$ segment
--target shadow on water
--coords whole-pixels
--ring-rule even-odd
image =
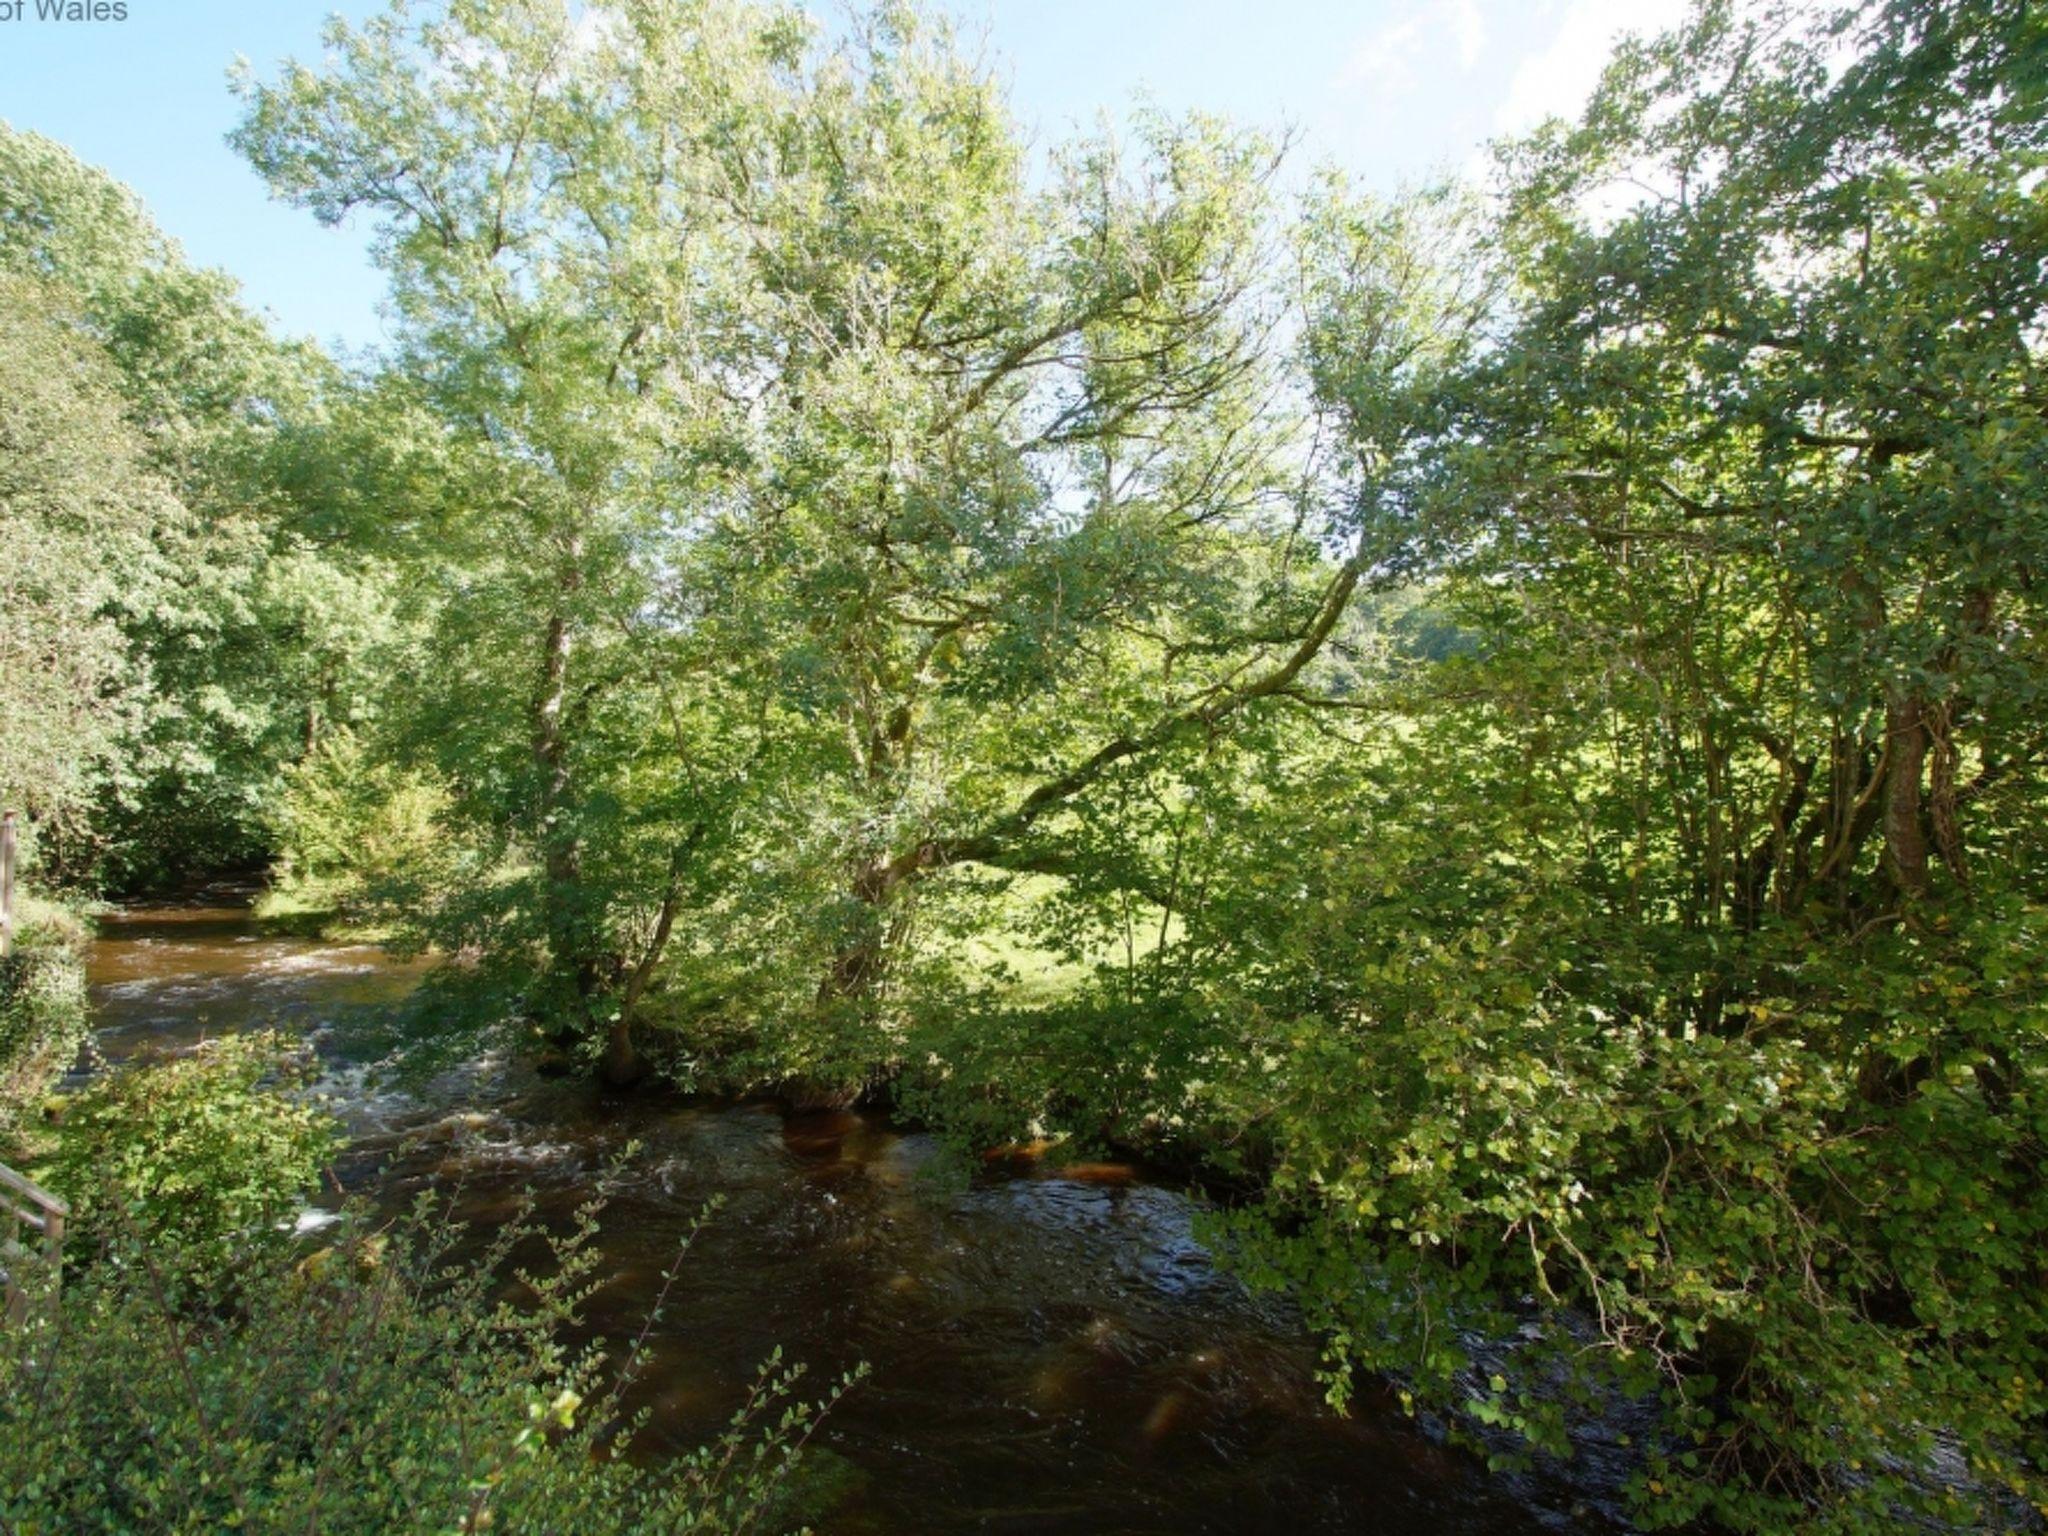
[[[512,1213],[528,1189],[545,1214],[565,1220],[629,1141],[640,1147],[602,1219],[606,1280],[588,1307],[593,1328],[616,1339],[637,1334],[691,1221],[713,1194],[726,1203],[696,1244],[650,1344],[652,1362],[640,1385],[656,1447],[692,1445],[724,1425],[759,1362],[778,1344],[819,1383],[864,1360],[873,1374],[832,1414],[815,1443],[839,1458],[846,1495],[814,1522],[826,1536],[905,1531],[1095,1533],[1380,1532],[1422,1536],[1585,1529],[1566,1499],[1534,1501],[1420,1435],[1384,1397],[1368,1395],[1348,1419],[1327,1411],[1313,1379],[1315,1347],[1280,1304],[1250,1297],[1194,1242],[1189,1198],[1117,1164],[1060,1172],[1016,1164],[961,1173],[930,1139],[858,1112],[787,1115],[771,1104],[693,1102],[651,1093],[609,1102],[586,1084],[509,1071],[415,1098],[361,1092],[361,1071],[336,1060],[331,1083],[355,1140],[339,1171],[345,1186],[396,1207],[424,1188],[461,1189],[461,1212],[482,1226]],[[373,949],[261,934],[230,889],[182,905],[128,909],[104,921],[91,972],[101,1047],[111,1059],[258,1025],[302,1030],[332,1053],[335,1017],[400,1001],[426,971]]]

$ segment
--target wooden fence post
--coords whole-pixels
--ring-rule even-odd
[[[70,1211],[67,1203],[11,1169],[0,1164],[0,1322],[17,1325],[26,1320],[33,1302],[53,1303],[61,1285],[64,1240]],[[33,1245],[23,1240],[24,1229],[38,1236]],[[40,1298],[33,1294],[32,1278],[41,1284]]]

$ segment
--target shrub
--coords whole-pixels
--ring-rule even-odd
[[[64,1102],[51,1155],[37,1170],[38,1179],[73,1204],[73,1231],[80,1245],[105,1245],[121,1227],[181,1263],[205,1268],[246,1261],[254,1249],[284,1241],[288,1224],[338,1145],[335,1123],[320,1105],[291,1090],[303,1088],[312,1066],[305,1049],[276,1034],[262,1033],[213,1040],[185,1058],[111,1072]]]
[[[496,1229],[482,1253],[465,1259],[466,1232],[423,1197],[408,1218],[379,1230],[359,1211],[345,1217],[338,1241],[310,1256],[268,1244],[241,1265],[233,1292],[184,1292],[161,1267],[162,1249],[116,1212],[102,1258],[67,1283],[57,1308],[0,1337],[0,1527],[22,1536],[85,1532],[192,1533],[226,1530],[388,1536],[398,1533],[711,1533],[787,1527],[798,1454],[824,1406],[798,1405],[791,1392],[802,1371],[769,1359],[723,1436],[693,1453],[656,1464],[625,1454],[641,1419],[620,1405],[639,1360],[637,1343],[609,1370],[598,1347],[568,1344],[600,1258],[592,1243],[600,1203],[587,1204],[568,1233],[550,1233],[526,1212]]]
[[[15,952],[0,962],[0,1149],[14,1139],[30,1108],[76,1058],[88,1031],[84,959],[87,931],[83,921],[69,909],[26,896],[19,905]]]
[[[270,890],[259,904],[259,915],[270,919],[309,919],[382,929],[408,907],[424,872],[444,864],[448,838],[439,823],[448,803],[447,793],[424,772],[399,769],[368,754],[355,734],[338,728],[303,762],[287,771],[273,830],[280,851]]]

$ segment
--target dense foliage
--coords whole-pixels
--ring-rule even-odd
[[[2048,18],[2019,0],[1703,0],[1676,32],[1623,47],[1584,116],[1501,148],[1490,184],[1372,199],[1328,175],[1284,197],[1275,145],[1215,121],[1158,114],[1032,153],[988,67],[917,5],[884,2],[835,28],[750,0],[398,0],[306,63],[244,78],[239,148],[283,199],[375,230],[396,340],[352,376],[264,336],[219,278],[189,272],[125,197],[39,139],[1,136],[0,524],[45,534],[3,595],[24,617],[0,677],[0,789],[32,812],[52,876],[273,853],[281,901],[448,953],[421,1018],[442,1054],[492,1033],[581,1054],[618,1086],[647,1073],[815,1102],[878,1094],[970,1141],[1135,1147],[1200,1166],[1249,1192],[1214,1235],[1248,1277],[1290,1289],[1326,1335],[1332,1396],[1377,1371],[1490,1446],[1564,1452],[1579,1413],[1623,1393],[1662,1411],[1632,1489],[1648,1524],[1881,1532],[1917,1516],[1981,1526],[2048,1504],[2048,1249],[2042,558],[2048,551]]]
[[[0,960],[0,1153],[12,1152],[42,1095],[76,1060],[87,1033],[88,1017],[84,965],[86,926],[70,908],[36,898],[18,897],[14,951]]]
[[[324,524],[336,496],[328,482],[346,445],[327,415],[332,368],[309,349],[276,341],[221,274],[193,270],[126,191],[46,139],[0,126],[0,427],[8,450],[0,474],[0,528],[13,552],[0,593],[8,619],[0,648],[0,799],[36,818],[41,864],[54,879],[129,884],[182,878],[262,853],[279,770],[317,742],[324,723],[368,708],[362,665],[392,626],[369,556],[337,548]]]
[[[1344,1362],[1400,1371],[1422,1392],[1561,1448],[1565,1405],[1543,1390],[1546,1343],[1581,1379],[1663,1393],[1669,1425],[1638,1486],[1659,1521],[1704,1514],[1741,1529],[1884,1529],[1911,1509],[1962,1522],[1990,1518],[1990,1488],[2038,1504],[2048,1338],[2043,1310],[2041,807],[2033,703],[2040,685],[2043,254],[2038,19],[2016,9],[1896,7],[1823,17],[1706,7],[1680,35],[1623,54],[1584,123],[1521,147],[1486,251],[1507,284],[1484,347],[1442,385],[1432,439],[1366,512],[1372,547],[1479,641],[1475,653],[1403,676],[1341,717],[1373,748],[1291,759],[1217,898],[1238,938],[1199,997],[1231,1019],[1232,1062],[1191,1067],[1196,1103],[1255,1133],[1270,1164],[1269,1212],[1239,1228],[1245,1262],[1311,1299]],[[1552,1315],[1516,1370],[1474,1386],[1465,1339],[1506,1333],[1527,1307]],[[1332,397],[1360,442],[1377,440],[1385,395],[1333,350]],[[1313,230],[1340,301],[1350,292],[1352,225]],[[1565,1308],[1593,1315],[1595,1349],[1563,1321]],[[1951,96],[1963,59],[1982,90]]]
[[[348,1208],[317,1239],[298,1236],[295,1222],[336,1144],[334,1122],[302,1091],[299,1057],[284,1040],[257,1034],[218,1041],[187,1057],[117,1070],[66,1102],[40,1175],[72,1196],[73,1234],[61,1291],[0,1332],[0,1524],[24,1536],[80,1533],[353,1532],[726,1532],[792,1528],[802,1510],[797,1457],[817,1417],[848,1383],[813,1405],[792,1396],[801,1371],[770,1358],[721,1437],[656,1466],[625,1454],[643,1418],[624,1404],[639,1365],[638,1343],[608,1359],[603,1341],[590,1342],[579,1309],[600,1280],[595,1239],[603,1197],[595,1190],[566,1232],[523,1212],[474,1234],[427,1196],[397,1221]],[[32,1296],[48,1295],[32,1261],[8,1260]]]
[[[181,1266],[204,1272],[227,1271],[290,1234],[294,1218],[338,1147],[335,1126],[323,1108],[292,1089],[303,1088],[314,1066],[304,1049],[273,1033],[228,1036],[155,1066],[105,1073],[55,1106],[57,1121],[50,1154],[36,1169],[41,1183],[65,1191],[74,1218],[75,1244],[88,1251],[112,1229],[130,1230]]]

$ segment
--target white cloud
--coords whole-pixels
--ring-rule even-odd
[[[1503,135],[1523,132],[1552,116],[1574,117],[1589,98],[1614,47],[1625,34],[1655,35],[1679,23],[1686,12],[1686,0],[1568,0],[1550,44],[1525,58],[1512,77],[1495,115],[1495,131]]]
[[[1486,45],[1487,32],[1475,0],[1447,0],[1448,20],[1456,39],[1461,67],[1468,71],[1476,65]]]
[[[1363,40],[1345,63],[1341,76],[1345,81],[1383,83],[1399,75],[1403,67],[1412,57],[1420,30],[1419,17],[1411,16],[1377,31]]]
[[[1487,44],[1487,30],[1476,0],[1421,0],[1408,6],[1404,15],[1362,39],[1345,63],[1340,77],[1344,82],[1396,89],[1418,85],[1428,54],[1440,53],[1448,45],[1455,53],[1459,70],[1468,73],[1477,63]]]

